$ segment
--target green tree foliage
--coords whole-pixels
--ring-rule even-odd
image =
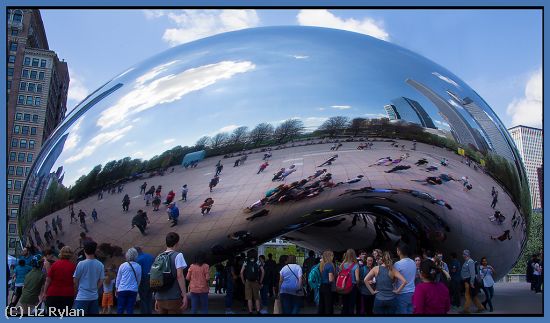
[[[526,264],[533,254],[540,253],[543,248],[543,223],[542,219],[543,215],[541,212],[533,212],[530,217],[529,226],[530,228],[526,242],[526,245],[521,256],[515,266],[510,273],[513,274],[526,274]]]

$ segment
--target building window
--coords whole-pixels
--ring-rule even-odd
[[[36,87],[36,92],[38,93],[42,93],[42,84],[37,84]]]
[[[27,86],[27,83],[25,82],[20,82],[20,85],[19,90],[21,91],[25,91]]]
[[[9,233],[12,234],[16,234],[16,224],[12,223],[10,224],[9,225]],[[10,243],[11,245],[11,240]]]
[[[45,59],[41,59],[40,63],[40,67],[45,68],[46,66],[46,61]]]
[[[28,153],[27,156],[27,161],[28,163],[32,163],[33,161],[33,153]]]
[[[15,180],[14,183],[14,189],[17,190],[21,190],[22,188],[22,181],[20,180]]]
[[[21,139],[19,145],[20,148],[26,149],[27,147],[27,140],[25,139]],[[12,144],[13,146],[13,142],[12,140]]]
[[[11,63],[15,63],[16,57],[15,55],[9,55],[8,62]]]
[[[28,105],[32,105],[33,103],[33,98],[32,96],[28,96],[27,95],[25,104]]]
[[[28,83],[27,91],[28,90],[30,92],[34,92],[35,90],[35,83]]]
[[[8,175],[14,175],[14,166],[9,166],[8,169]]]
[[[12,198],[12,204],[19,204],[20,200],[20,195],[13,195]]]
[[[36,106],[40,106],[41,102],[41,97],[35,97],[34,104]]]
[[[14,68],[9,67],[7,70],[8,77],[9,76],[13,76],[14,72]]]
[[[16,171],[16,175],[19,176],[23,176],[23,167],[21,166],[17,166]]]
[[[11,249],[15,249],[17,244],[17,239],[15,238],[9,238],[9,248]],[[14,214],[16,215],[12,215],[12,217],[16,217],[18,215]]]
[[[38,123],[39,117],[38,115],[34,114],[32,120],[33,123]]]
[[[12,218],[17,217],[18,211],[17,209],[11,209],[10,214],[10,215]]]
[[[7,180],[7,189],[11,189],[12,187],[12,180]]]
[[[44,80],[45,78],[45,73],[43,72],[39,72],[38,79],[40,80]]]
[[[10,51],[16,52],[17,50],[18,44],[15,42],[11,42],[10,45]]]
[[[23,119],[23,114],[21,113],[16,113],[16,119],[14,120],[19,121]]]
[[[29,70],[27,69],[23,69],[22,73],[22,77],[24,78],[28,78],[29,76]]]
[[[37,131],[37,128],[35,127],[31,127],[30,131],[31,130],[30,134],[31,132],[31,135],[36,135]]]
[[[22,126],[21,129],[21,133],[25,135],[28,135],[29,131],[29,126]]]
[[[20,95],[19,94],[17,103],[20,104],[24,104],[25,98],[25,96],[24,95]]]
[[[11,196],[9,193],[7,196],[7,203],[9,204],[11,201]]]
[[[24,64],[22,65],[26,66],[30,66],[31,65],[31,61],[30,57],[25,57],[24,60]]]
[[[30,74],[30,78],[32,79],[36,79],[37,77],[37,71],[33,70],[31,70]]]
[[[15,134],[19,134],[20,130],[20,125],[14,125],[13,132]]]
[[[11,147],[15,148],[17,147],[19,143],[18,144],[18,139],[16,138],[12,138],[11,145]]]
[[[25,153],[23,152],[19,152],[21,153],[18,153],[17,161],[20,162],[24,162],[25,160]]]
[[[17,156],[16,152],[10,152],[10,161],[15,161],[16,159],[16,154]]]
[[[31,115],[26,113],[24,115],[24,121],[29,122],[30,122]]]
[[[35,141],[33,140],[29,140],[29,149],[34,149],[35,145]]]
[[[35,58],[33,58],[32,61],[32,66],[34,67],[38,67],[39,65],[39,59]]]
[[[25,167],[25,176],[29,176],[28,175],[30,171],[30,167]]]

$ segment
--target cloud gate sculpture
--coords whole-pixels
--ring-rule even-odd
[[[425,247],[447,253],[470,249],[475,259],[486,255],[502,276],[513,266],[525,243],[530,206],[525,172],[517,151],[502,122],[481,97],[455,75],[440,66],[406,49],[362,34],[312,27],[270,27],[244,30],[218,35],[175,47],[121,73],[88,96],[66,118],[43,147],[24,190],[19,221],[23,242],[37,244],[44,231],[44,221],[60,216],[66,232],[58,239],[76,247],[81,229],[70,221],[70,207],[89,216],[94,208],[98,215],[97,221],[87,220],[88,235],[98,242],[107,242],[126,248],[137,244],[153,254],[163,249],[165,233],[173,230],[181,235],[181,247],[188,258],[205,251],[212,263],[280,236],[301,246],[320,251],[327,248],[340,252],[348,248],[365,249],[379,248],[392,250],[399,243],[406,243],[418,251]],[[155,199],[140,190],[145,181],[146,191],[160,185],[162,203],[173,190],[180,215],[177,225],[172,228],[163,203],[156,212],[149,203]],[[130,224],[139,209],[147,212],[150,221],[144,235]],[[122,212],[123,197],[127,194],[130,202],[128,212]],[[187,200],[181,200],[181,186],[188,185]],[[214,201],[208,213],[204,204],[209,197]]]

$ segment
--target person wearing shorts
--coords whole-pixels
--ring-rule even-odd
[[[107,272],[106,270],[105,275],[106,278],[103,283],[102,307],[102,314],[111,314],[111,308],[112,308],[114,304],[114,300],[113,296],[115,280],[111,278],[111,273]]]

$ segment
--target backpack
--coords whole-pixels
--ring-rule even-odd
[[[351,264],[347,269],[344,268],[344,264],[342,264],[341,269],[337,277],[336,282],[336,292],[340,294],[349,294],[351,291],[353,287],[351,272],[352,270],[355,266],[355,264]]]
[[[313,289],[317,289],[320,287],[322,280],[320,269],[320,264],[316,264],[310,271],[308,276],[308,280],[309,286]]]
[[[158,255],[155,259],[150,271],[150,289],[155,292],[164,291],[168,289],[173,285],[176,280],[175,275],[172,271],[171,256],[175,251],[170,251],[168,252],[164,252]]]
[[[245,268],[244,275],[245,280],[247,280],[253,282],[258,281],[260,277],[259,272],[259,267],[255,260],[247,260]]]

